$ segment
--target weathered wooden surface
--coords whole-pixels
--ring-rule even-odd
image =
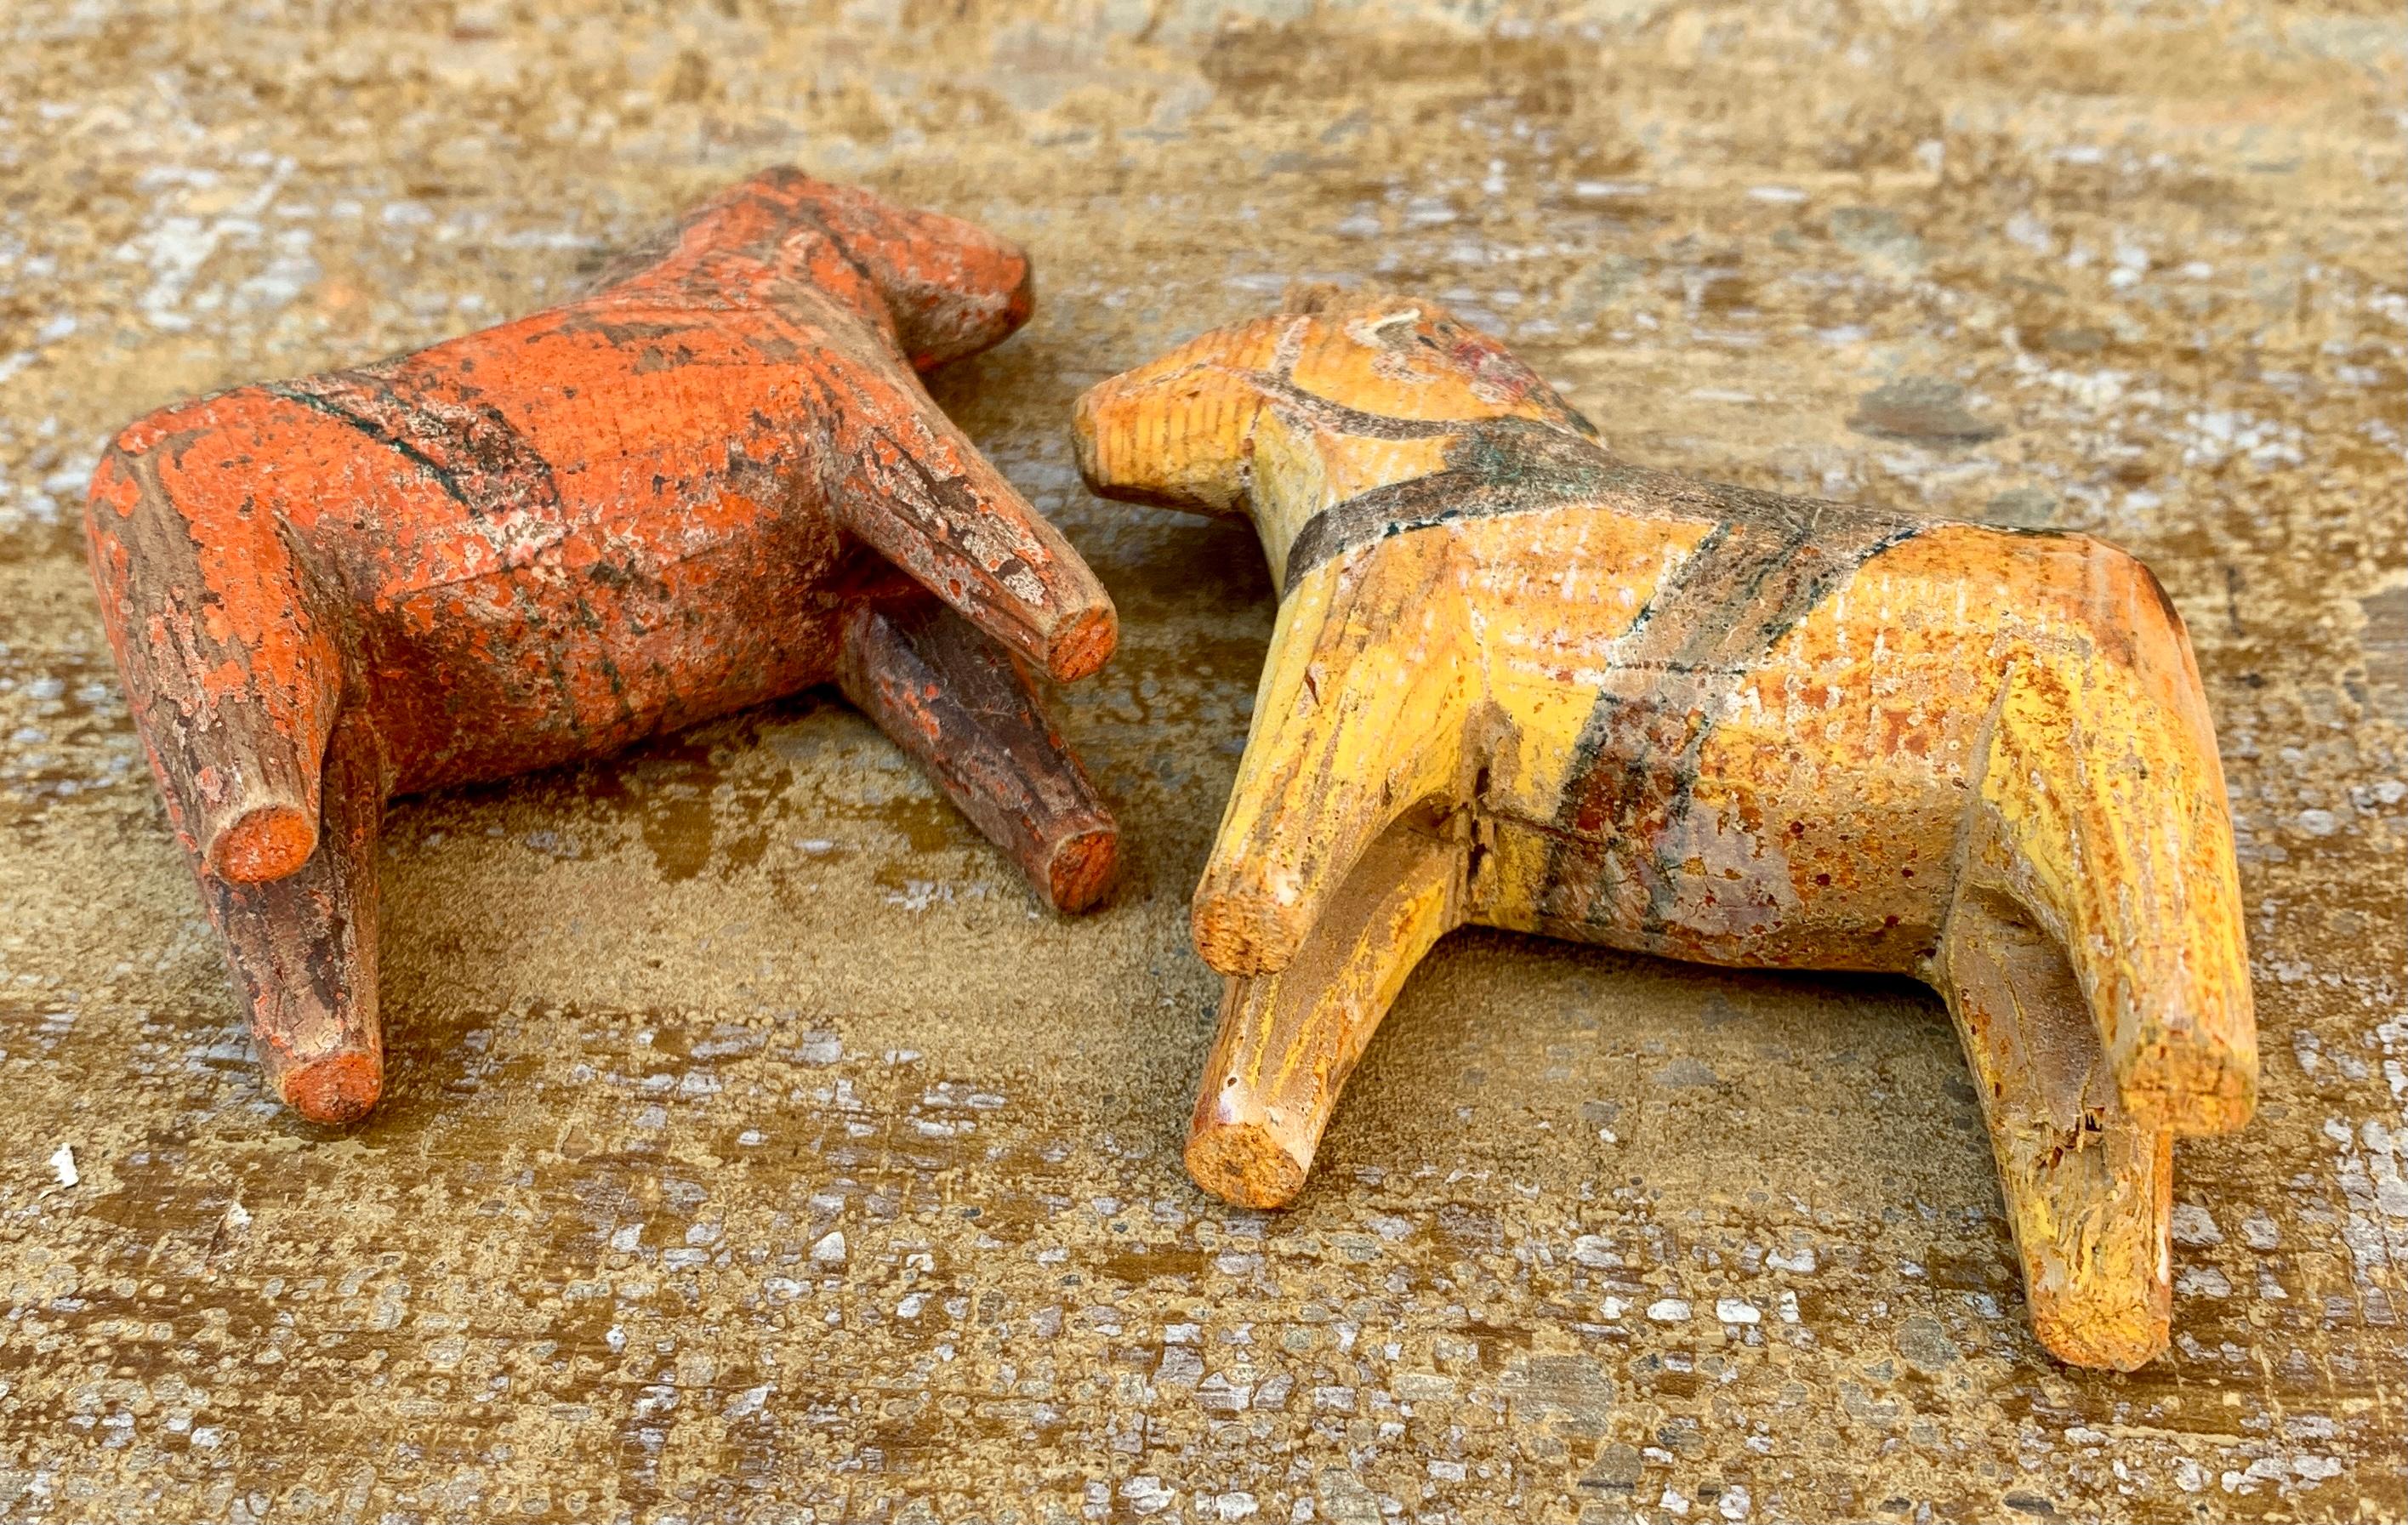
[[[313,1123],[356,1123],[381,1094],[383,1061],[376,1003],[377,852],[385,799],[554,767],[835,681],[916,755],[1057,909],[1087,910],[1110,875],[1113,828],[1089,781],[1042,717],[1022,655],[1057,679],[1086,677],[1110,655],[1117,621],[1096,577],[931,402],[914,373],[999,343],[1033,310],[1027,257],[983,229],[779,166],[742,180],[680,218],[575,301],[373,365],[234,388],[158,410],[120,431],[96,468],[84,518],[93,582],[134,722],[245,1000],[269,1088]]]
[[[22,1517],[1254,1518],[2381,1518],[2402,1514],[2401,842],[2408,595],[2402,592],[2397,20],[2311,7],[2190,11],[1616,7],[1575,33],[1447,12],[1220,25],[1202,8],[799,14],[743,1],[636,22],[539,0],[323,22],[16,5],[0,23],[0,455],[5,1015],[0,1015],[0,1513]],[[1273,301],[1291,277],[1361,275],[1431,292],[1513,345],[1636,460],[1747,485],[2102,532],[2155,567],[2194,635],[2232,790],[2265,1063],[2250,1128],[2181,1146],[2173,1354],[2130,1377],[2071,1374],[2030,1340],[1965,1061],[1938,1000],[1906,982],[1717,973],[1495,933],[1459,933],[1414,975],[1324,1145],[1316,1192],[1284,1217],[1222,1209],[1185,1182],[1178,1147],[1219,992],[1184,927],[1265,654],[1270,591],[1252,533],[1087,501],[1064,427],[1078,390]],[[109,429],[175,396],[416,345],[566,296],[698,193],[778,161],[965,215],[1031,249],[1041,290],[1026,332],[936,381],[939,400],[1098,570],[1122,611],[1125,649],[1096,681],[1061,691],[1063,727],[1132,830],[1130,881],[1098,920],[1056,924],[902,755],[845,705],[798,700],[583,769],[399,807],[382,846],[391,1090],[356,1136],[319,1143],[261,1103],[236,1004],[133,745],[78,557],[73,504]],[[46,1160],[67,1143],[83,1173],[61,1191]]]
[[[1243,1206],[1283,1207],[1295,1201],[1346,1082],[1412,968],[1447,931],[1476,925],[1730,967],[1911,974],[1941,991],[1967,1047],[2042,1343],[2069,1363],[2131,1370],[2164,1353],[2172,1283],[2170,1141],[2237,1129],[2254,1108],[2258,1057],[2229,812],[2200,675],[2179,617],[2143,565],[2092,536],[1968,523],[1694,481],[1617,459],[1580,414],[1518,358],[1424,295],[1302,288],[1276,313],[1215,330],[1082,394],[1073,418],[1082,479],[1104,496],[1252,524],[1281,597],[1245,752],[1193,907],[1197,951],[1230,981],[1186,1150],[1197,1184]]]

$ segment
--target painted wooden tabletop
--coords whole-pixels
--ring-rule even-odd
[[[696,6],[638,20],[555,0],[380,7],[316,22],[232,3],[151,7],[27,0],[0,15],[0,1519],[2379,1519],[2408,1513],[2408,609],[2401,139],[2408,29],[2386,8],[1597,4],[1582,11],[1483,5]],[[1633,461],[1770,489],[2114,538],[2156,568],[2196,642],[2232,790],[2264,1058],[2259,1116],[2241,1134],[2179,1145],[2173,1353],[2128,1377],[2057,1367],[2033,1343],[1965,1064],[1936,997],[1904,981],[1733,974],[1482,931],[1450,938],[1408,985],[1290,1214],[1227,1208],[1187,1183],[1179,1150],[1220,986],[1187,944],[1187,905],[1241,746],[1271,607],[1253,533],[1088,497],[1071,464],[1069,402],[1084,385],[1272,303],[1293,276],[1426,291],[1529,357]],[[1025,334],[936,378],[936,396],[1097,568],[1124,616],[1121,655],[1060,698],[1068,730],[1127,826],[1128,882],[1098,916],[1061,922],[869,724],[827,696],[790,700],[592,766],[395,806],[383,850],[388,1096],[361,1130],[316,1133],[261,1094],[236,1001],[135,743],[83,569],[75,513],[102,441],[177,396],[376,357],[556,300],[703,191],[777,161],[976,219],[1032,251],[1040,307]]]

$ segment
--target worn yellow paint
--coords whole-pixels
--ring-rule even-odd
[[[1951,1005],[1980,1087],[2041,1338],[2068,1361],[2130,1369],[2167,1343],[2171,1138],[2238,1128],[2254,1102],[2256,1048],[2229,823],[2214,741],[2186,634],[2144,567],[2103,541],[1920,521],[1710,487],[1621,466],[1538,377],[1426,301],[1311,293],[1283,314],[1222,330],[1090,391],[1076,412],[1082,469],[1105,495],[1253,519],[1283,594],[1245,755],[1193,909],[1197,946],[1230,984],[1188,1151],[1197,1180],[1233,1201],[1279,1206],[1297,1195],[1346,1076],[1411,968],[1449,928],[1472,922],[1729,965],[1903,971],[1933,983]]]

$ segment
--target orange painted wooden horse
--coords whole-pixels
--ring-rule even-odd
[[[386,798],[611,752],[645,737],[831,680],[921,763],[1058,910],[1080,911],[1101,897],[1116,858],[1114,822],[1040,709],[1026,665],[1067,682],[1095,671],[1115,645],[1115,611],[1092,572],[930,400],[914,373],[1000,342],[1031,314],[1030,265],[1018,249],[975,226],[786,170],[770,170],[711,199],[568,305],[379,364],[229,392],[162,410],[124,430],[96,470],[86,516],[93,575],[136,726],[244,994],[266,1076],[288,1104],[323,1124],[360,1118],[380,1095],[383,1058],[376,1002],[376,841]]]

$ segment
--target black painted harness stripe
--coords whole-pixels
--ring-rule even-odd
[[[375,368],[331,372],[270,385],[265,391],[339,421],[410,461],[467,511],[481,518],[513,509],[558,509],[560,500],[551,465],[498,409],[471,396],[448,396],[405,373],[382,374]]]
[[[557,525],[565,514],[552,464],[502,412],[463,381],[425,374],[423,356],[412,355],[360,368],[324,373],[270,385],[268,393],[337,420],[411,463],[473,518],[483,522],[515,511]],[[539,598],[514,578],[508,584],[512,600],[531,629],[544,632],[544,671],[573,732],[585,735],[567,666]],[[580,591],[573,614],[594,623],[596,617]],[[605,655],[603,668],[615,693],[624,689],[623,680]]]
[[[1786,634],[1866,561],[1919,532],[1919,523],[1859,511],[1838,522],[1806,523],[1783,535],[1746,523],[1721,525],[1652,598],[1601,687],[1578,741],[1560,799],[1539,909],[1547,920],[1588,926],[1634,921],[1641,934],[1660,937],[1675,906],[1681,863],[1669,840],[1691,811],[1703,750],[1727,702]]]
[[[1274,410],[1317,430],[1375,439],[1446,439],[1442,470],[1368,491],[1317,512],[1301,529],[1288,554],[1287,587],[1324,563],[1393,536],[1461,521],[1584,505],[1646,515],[1699,519],[1713,525],[1681,567],[1658,587],[1626,634],[1581,734],[1558,802],[1541,898],[1541,915],[1549,921],[1593,926],[1628,916],[1647,937],[1661,937],[1676,904],[1680,866],[1666,840],[1690,813],[1701,755],[1724,705],[1788,632],[1867,561],[1918,533],[1925,521],[1896,512],[1684,479],[1619,462],[1570,424],[1514,417],[1455,421],[1398,420],[1368,414],[1303,392],[1283,377],[1250,373]]]

